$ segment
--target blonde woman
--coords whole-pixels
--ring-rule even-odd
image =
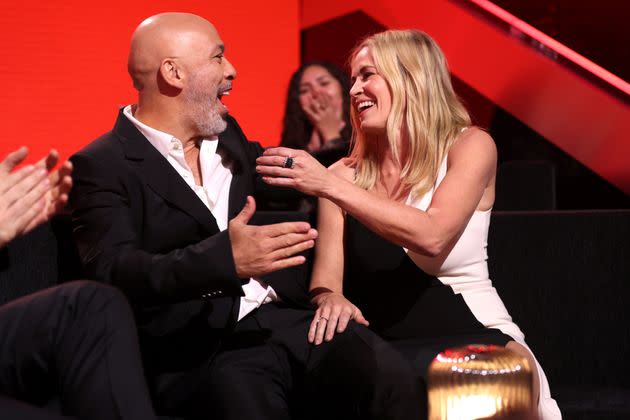
[[[540,416],[545,419],[561,417],[556,404],[551,397],[545,376],[525,343],[523,333],[513,322],[488,276],[486,246],[490,213],[494,200],[496,149],[493,140],[486,132],[471,126],[470,117],[454,93],[443,53],[429,36],[419,31],[385,31],[362,41],[351,55],[351,121],[354,129],[351,156],[325,169],[305,152],[284,148],[269,149],[258,161],[258,170],[268,184],[291,187],[319,197],[319,235],[311,284],[312,301],[318,308],[307,339],[315,344],[331,339],[351,321],[366,325],[405,354],[423,374],[431,359],[444,348],[472,343],[494,344],[508,347],[526,356],[537,369],[535,387]]]

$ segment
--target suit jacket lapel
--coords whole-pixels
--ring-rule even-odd
[[[149,187],[166,201],[193,217],[209,234],[218,232],[219,228],[212,214],[195,193],[168,162],[149,142],[123,114],[121,110],[113,131],[119,136],[129,163],[135,165]]]
[[[249,163],[242,147],[237,133],[230,120],[228,120],[228,127],[225,132],[220,135],[218,148],[228,155],[232,162],[233,174],[230,191],[228,210],[228,220],[230,220],[241,211],[246,201],[247,192],[251,189],[248,178],[250,173]]]

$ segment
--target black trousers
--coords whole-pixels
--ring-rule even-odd
[[[307,331],[315,313],[311,310],[295,309],[280,303],[271,303],[262,306],[239,321],[234,332],[224,342],[221,348],[208,364],[199,368],[196,390],[174,410],[188,419],[271,419],[278,420],[294,418],[307,419],[419,419],[424,410],[420,405],[419,387],[410,364],[386,342],[364,327],[352,322],[344,333],[335,335],[335,339],[317,346],[307,343]],[[169,393],[167,389],[162,395],[158,395],[158,401],[168,404]]]
[[[124,297],[114,288],[93,282],[80,281],[69,283],[18,299],[0,307],[0,419],[58,419],[63,418],[39,407],[46,403],[52,396],[59,396],[63,415],[92,420],[123,419],[138,420],[155,418],[142,369],[135,323],[130,309]]]

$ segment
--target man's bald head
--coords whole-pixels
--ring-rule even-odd
[[[153,127],[183,138],[211,138],[226,129],[225,115],[228,111],[221,98],[229,92],[236,74],[235,70],[224,54],[224,45],[213,25],[201,17],[185,13],[165,13],[150,17],[141,23],[132,36],[128,67],[135,86],[139,93],[135,114],[136,118]]]
[[[145,19],[136,29],[132,36],[128,62],[128,71],[133,80],[135,88],[140,91],[157,83],[156,76],[164,59],[180,57],[195,51],[195,42],[204,37],[210,37],[219,39],[217,31],[211,23],[197,15],[186,13],[163,13]]]

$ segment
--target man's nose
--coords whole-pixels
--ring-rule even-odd
[[[224,57],[224,74],[226,79],[231,80],[235,79],[237,74],[235,69],[231,62]]]

